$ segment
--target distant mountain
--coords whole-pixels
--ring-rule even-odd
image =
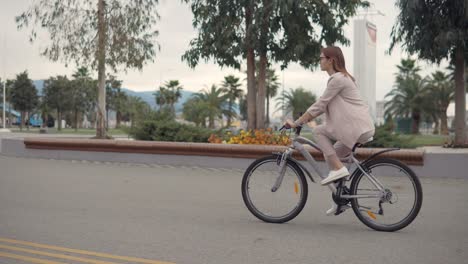
[[[155,97],[153,94],[157,90],[151,91],[145,91],[139,92],[131,90],[127,88],[122,88],[122,92],[123,90],[127,95],[140,97],[143,101],[147,102],[154,110],[158,107],[155,102]],[[194,92],[182,90],[182,92],[181,90],[182,96],[177,103],[176,102],[175,108],[177,112],[181,112],[183,108],[183,104],[194,94]],[[38,94],[42,96],[42,92],[44,84],[44,80],[33,80],[33,84],[35,85],[38,90]]]
[[[127,95],[136,96],[140,97],[144,101],[148,103],[151,107],[155,109],[159,107],[160,106],[156,105],[154,93],[157,91],[145,91],[139,92],[131,90],[126,88],[122,88],[122,92],[123,90]],[[181,90],[182,96],[177,103],[176,102],[175,108],[177,112],[181,112],[183,108],[183,104],[194,94],[194,92]]]

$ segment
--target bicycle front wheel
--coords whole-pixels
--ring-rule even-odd
[[[397,160],[382,158],[369,161],[364,166],[371,178],[361,172],[353,178],[350,188],[350,194],[358,196],[358,198],[352,198],[351,202],[353,210],[359,220],[369,227],[376,230],[391,232],[399,230],[409,225],[415,219],[419,212],[422,205],[423,196],[421,184],[415,173],[409,167]],[[381,184],[384,190],[380,191],[372,181],[376,181]]]
[[[248,167],[243,177],[242,184],[242,196],[246,206],[253,215],[266,222],[273,223],[283,223],[289,221],[298,215],[304,207],[307,199],[308,191],[307,183],[304,175],[301,169],[292,160],[287,160],[285,173],[281,184],[278,190],[271,191],[280,173],[280,157],[273,155],[257,160]]]

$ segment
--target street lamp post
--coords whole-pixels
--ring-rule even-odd
[[[11,132],[10,130],[6,128],[6,118],[5,114],[6,104],[6,83],[7,85],[6,78],[5,78],[3,82],[3,92],[3,114],[2,118],[3,124],[2,129],[1,127],[0,132]],[[5,72],[6,70],[5,62],[6,58],[6,55],[4,55],[3,58],[3,75],[6,76]],[[3,50],[6,51],[6,35],[4,31],[3,38],[4,46]],[[0,86],[2,84],[0,80]]]
[[[3,95],[3,104],[2,106],[3,110],[3,114],[2,118],[3,124],[2,129],[0,129],[0,132],[11,132],[10,130],[6,128],[6,117],[5,113],[6,105],[6,78],[2,86],[4,88],[2,89]]]

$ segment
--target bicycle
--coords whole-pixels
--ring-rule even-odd
[[[423,197],[421,184],[415,173],[405,164],[397,160],[378,156],[387,152],[398,150],[400,148],[390,148],[378,152],[361,162],[355,158],[356,149],[373,140],[372,138],[365,142],[355,144],[350,155],[342,160],[349,170],[353,165],[357,166],[350,175],[327,185],[332,193],[332,198],[338,207],[334,215],[339,215],[351,207],[359,220],[367,226],[375,230],[391,232],[399,230],[409,225],[416,217],[421,209]],[[314,142],[299,135],[303,127],[298,127],[291,145],[283,152],[277,152],[265,157],[255,160],[245,171],[242,181],[242,197],[249,211],[259,219],[269,223],[283,223],[294,219],[303,209],[306,203],[308,194],[308,184],[304,174],[313,182],[316,182],[307,168],[290,155],[297,149],[319,177],[323,179],[328,175],[321,171],[317,162],[305,148],[303,144],[309,145],[321,152],[319,146]],[[398,207],[404,207],[403,213],[397,214]],[[285,132],[284,125],[279,131]]]

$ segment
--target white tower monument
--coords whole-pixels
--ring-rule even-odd
[[[377,30],[376,26],[365,18],[364,18],[354,20],[354,75],[357,84],[361,92],[361,95],[368,104],[370,109],[370,113],[374,120],[375,123],[376,119],[376,50]]]

